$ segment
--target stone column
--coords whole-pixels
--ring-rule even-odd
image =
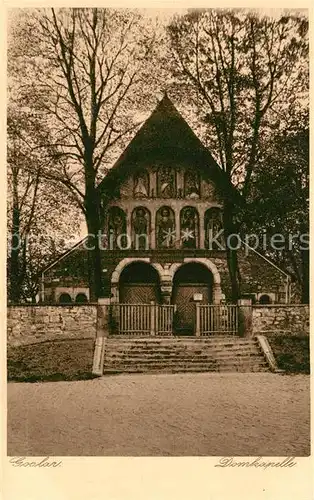
[[[112,284],[111,287],[111,303],[119,303],[119,289],[118,284]]]
[[[109,334],[109,314],[110,298],[99,298],[97,308],[97,315],[96,334],[93,364],[92,372],[94,375],[103,376],[104,360],[106,343],[106,339]]]
[[[182,195],[184,195],[184,175],[182,171],[182,170],[177,171],[176,169],[176,180],[177,192],[178,194],[180,189],[182,193]]]
[[[179,208],[175,208],[175,221],[176,235],[175,248],[181,248],[181,241],[180,222],[180,208],[178,207]]]
[[[252,299],[239,299],[237,305],[238,305],[239,325],[239,336],[243,337],[247,337],[249,338],[253,336],[252,310]]]
[[[203,209],[199,209],[199,247],[200,249],[204,249],[205,247],[205,238],[204,219],[204,209],[202,208]]]
[[[170,305],[171,301],[172,287],[172,283],[170,282],[161,282],[161,287],[162,303],[168,305]]]
[[[200,305],[201,304],[197,303],[195,305],[196,311],[195,309],[196,315],[196,320],[195,335],[196,337],[200,337]]]
[[[151,222],[150,235],[150,242],[149,242],[151,250],[152,249],[156,249],[156,207],[152,207],[152,208],[150,211]]]
[[[134,242],[132,240],[132,209],[130,208],[128,208],[126,212],[126,225],[127,241],[128,243],[131,242],[131,246],[133,246]]]
[[[213,283],[212,294],[213,304],[220,304],[222,297],[221,284],[219,283]]]
[[[156,171],[151,171],[150,176],[150,190],[149,197],[152,197],[152,193],[154,194],[154,198],[158,197],[157,196],[157,171],[155,170]]]

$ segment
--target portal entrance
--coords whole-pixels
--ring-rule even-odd
[[[202,264],[193,262],[181,266],[174,275],[173,284],[173,288],[172,303],[177,306],[176,317],[174,328],[177,335],[194,335],[195,331],[196,313],[196,302],[206,304],[212,303],[212,287],[213,279],[212,274],[207,267]]]
[[[119,285],[119,303],[138,304],[148,304],[152,301],[160,304],[160,284],[159,275],[155,268],[149,264],[144,262],[133,262],[124,268],[120,276]]]

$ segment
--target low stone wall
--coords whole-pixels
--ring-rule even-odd
[[[252,311],[253,334],[285,335],[294,335],[296,336],[309,334],[309,305],[293,304],[265,305],[253,306]]]
[[[96,338],[97,306],[94,304],[82,305],[63,305],[45,306],[27,305],[9,306],[7,310],[7,340],[8,346],[23,345],[50,340],[92,338]]]
[[[76,339],[85,338],[96,338],[97,314],[97,304],[83,304],[81,305],[27,305],[9,306],[7,310],[7,332],[8,346],[22,345],[49,340]],[[250,308],[252,312],[251,334],[300,336],[309,334],[309,305],[285,305],[261,305]]]

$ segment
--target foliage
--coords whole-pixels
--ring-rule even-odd
[[[267,246],[264,252],[280,266],[289,269],[302,289],[302,298],[304,303],[309,301],[309,253],[308,244],[309,222],[309,132],[307,116],[301,116],[297,122],[284,134],[276,134],[265,147],[265,152],[256,167],[252,181],[251,197],[244,216],[245,221],[242,230],[257,234],[261,243],[266,238]],[[283,235],[284,241],[275,248],[270,243],[271,238],[277,235]]]
[[[69,207],[69,198],[66,193],[56,189],[55,184],[50,180],[45,179],[42,175],[46,162],[45,157],[38,148],[39,139],[42,138],[43,131],[38,120],[21,108],[18,100],[11,99],[8,109],[7,159],[8,189],[8,295],[10,302],[30,300],[34,301],[39,290],[41,273],[42,268],[55,258],[70,245],[69,236],[71,228],[74,234],[78,229],[78,219],[74,217],[71,224],[68,217],[75,214],[75,209]]]
[[[275,19],[243,10],[204,10],[191,11],[183,17],[175,17],[168,29],[171,51],[170,69],[174,78],[174,88],[190,106],[194,106],[205,127],[204,135],[208,144],[232,183],[237,187],[245,204],[250,196],[253,174],[263,152],[264,144],[270,141],[275,131],[284,132],[291,123],[291,119],[308,106],[308,25],[306,17],[283,14]],[[227,201],[224,208],[224,224],[226,238],[239,230],[241,222],[239,210]],[[239,294],[239,278],[236,251],[227,251],[234,300]]]
[[[88,232],[94,246],[92,264],[91,296],[100,296],[102,292],[101,271],[101,258],[97,235],[101,228],[107,201],[101,198],[97,186],[114,154],[121,140],[128,138],[139,124],[133,117],[150,93],[144,91],[151,82],[152,58],[155,48],[155,33],[136,10],[83,8],[30,11],[24,22],[21,33],[16,35],[12,53],[21,51],[20,63],[16,65],[15,81],[23,68],[27,79],[18,85],[26,105],[44,115],[49,126],[50,140],[45,146],[49,157],[55,160],[45,171],[45,175],[59,182],[68,189],[72,198],[85,216]],[[22,47],[25,37],[29,43]]]
[[[286,373],[293,374],[303,373],[308,374],[310,373],[310,356],[309,335],[298,336],[274,335],[267,337],[269,341],[277,362],[279,369],[285,370]]]

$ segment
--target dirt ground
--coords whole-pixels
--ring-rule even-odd
[[[199,374],[122,375],[78,382],[8,383],[8,456],[15,456],[242,456],[305,456],[310,454],[310,377],[306,375],[287,376],[268,373],[230,374],[207,373]]]

